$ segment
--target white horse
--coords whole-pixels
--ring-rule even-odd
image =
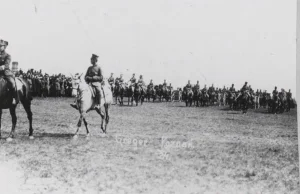
[[[96,109],[94,108],[96,104],[95,97],[95,93],[90,85],[85,82],[81,76],[80,76],[76,79],[72,80],[72,82],[75,82],[74,85],[77,85],[77,93],[76,100],[78,111],[79,109],[80,117],[77,126],[78,127],[76,132],[73,138],[77,138],[79,130],[83,121],[85,125],[87,133],[87,138],[89,135],[89,131],[87,126],[86,115],[89,111],[94,110],[101,116],[102,120],[101,124],[101,128],[104,134],[106,133],[107,126],[109,122],[109,108],[113,101],[113,97],[110,86],[106,80],[101,83],[102,87],[101,94],[101,100],[100,109]],[[105,120],[105,125],[104,123]]]

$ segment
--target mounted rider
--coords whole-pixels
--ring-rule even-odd
[[[120,74],[120,77],[117,77],[115,80],[115,85],[117,85],[122,88],[124,89],[124,83],[123,74]]]
[[[174,91],[173,90],[173,85],[172,87],[171,82],[168,87],[167,87],[170,92]]]
[[[281,91],[282,97],[286,98],[287,97],[287,93],[286,92],[282,87]]]
[[[259,89],[257,89],[257,92],[256,90],[255,95],[259,97],[260,95]]]
[[[100,109],[101,99],[101,87],[102,87],[101,83],[103,79],[102,72],[101,68],[98,65],[98,56],[94,54],[92,54],[91,61],[92,66],[89,67],[86,73],[85,77],[85,81],[89,84],[94,88],[95,88],[96,94],[96,104],[95,109]],[[72,107],[78,109],[77,107],[76,100],[75,101],[73,104],[70,104]]]
[[[245,83],[241,89],[240,88],[240,92],[244,93],[242,92],[244,92],[248,94],[250,96],[249,90],[249,86],[248,85],[247,86],[248,82],[245,82]]]
[[[149,85],[148,83],[148,87],[149,89],[153,89],[154,86],[153,81],[151,78]]]
[[[212,83],[212,85],[208,90],[210,94],[214,93],[215,91],[214,85]]]
[[[85,78],[86,82],[92,86],[94,89],[95,87],[96,95],[96,101],[97,105],[95,107],[96,109],[100,109],[101,99],[101,95],[102,87],[101,83],[103,80],[102,71],[100,66],[98,66],[98,56],[94,54],[92,54],[91,61],[92,66],[89,67],[86,73]]]
[[[208,91],[205,83],[203,90],[202,88],[202,92],[205,93]]]
[[[167,83],[165,79],[164,82],[162,85],[165,90],[167,86]]]
[[[292,94],[290,88],[289,91],[287,93],[287,97],[288,99],[292,99]]]
[[[231,92],[235,92],[234,84],[233,83],[229,90]]]
[[[200,85],[198,79],[197,82],[195,86],[194,87],[195,91],[198,90],[200,90]]]
[[[115,80],[113,76],[113,73],[110,74],[112,75],[108,78],[108,82],[111,87],[111,90],[114,91],[114,86]]]
[[[143,77],[141,74],[140,77],[137,83],[139,84],[137,85],[141,88],[145,95],[146,91],[146,87],[145,89],[146,85],[143,79]]]
[[[133,73],[132,78],[127,82],[130,82],[129,88],[133,91],[131,92],[134,93],[134,89],[136,82],[135,73]]]
[[[250,84],[249,86],[249,92],[252,98],[253,94],[254,96],[254,91],[251,86]]]
[[[13,105],[17,104],[18,98],[16,87],[15,77],[13,73],[10,69],[9,67],[11,60],[11,56],[5,51],[7,46],[8,46],[8,42],[3,40],[0,40],[0,75],[4,75],[4,79],[7,81],[8,87],[12,95],[13,99],[12,103]]]
[[[278,95],[278,93],[276,85],[272,93],[273,96],[272,97],[273,100],[277,100],[278,98],[277,99]]]
[[[225,93],[227,91],[225,86],[223,86],[222,93]]]
[[[186,86],[186,90],[191,90],[192,89],[192,85],[190,84],[190,80],[188,80],[188,82]]]

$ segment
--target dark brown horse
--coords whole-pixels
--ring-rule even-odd
[[[17,121],[16,110],[17,105],[19,103],[17,100],[17,104],[14,105],[12,103],[12,94],[9,90],[8,88],[7,81],[2,77],[4,76],[0,76],[0,138],[1,136],[1,123],[2,109],[9,109],[12,119],[12,125],[11,132],[8,137],[6,141],[11,141],[14,137],[15,133],[15,129]],[[27,114],[27,115],[29,122],[29,139],[33,139],[32,117],[31,104],[32,98],[30,94],[28,82],[21,78],[16,78],[16,85],[18,93],[19,100],[20,100]]]

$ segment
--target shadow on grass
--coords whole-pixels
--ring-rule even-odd
[[[226,114],[243,114],[240,112],[229,112]]]
[[[37,138],[51,137],[56,138],[72,138],[74,135],[74,133],[36,133],[35,132],[34,137]]]

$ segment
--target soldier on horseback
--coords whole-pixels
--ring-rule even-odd
[[[11,61],[11,57],[5,50],[8,45],[8,42],[3,40],[0,40],[0,75],[4,75],[4,79],[7,81],[9,88],[9,89],[12,94],[13,99],[12,104],[16,104],[18,99],[18,97],[16,89],[16,85],[14,75],[10,70],[9,67]],[[2,67],[3,65],[4,67],[4,68]]]
[[[286,94],[288,106],[288,109],[289,111],[292,105],[292,94],[290,88],[289,90]]]
[[[120,74],[120,77],[116,78],[115,81],[115,85],[117,85],[121,87],[122,89],[123,87],[124,82],[123,75],[124,74]]]
[[[212,86],[208,89],[211,94],[216,91],[215,90],[213,83]]]
[[[167,86],[166,80],[164,80],[164,83],[162,85],[165,90]]]
[[[192,89],[192,85],[190,84],[190,80],[188,80],[188,84],[186,86],[187,91],[188,89]]]
[[[199,81],[197,79],[197,82],[195,86],[194,85],[195,90],[199,90],[200,88]]]
[[[94,89],[95,87],[96,95],[96,103],[97,103],[95,107],[96,109],[100,109],[101,99],[101,83],[103,80],[102,71],[100,67],[99,65],[98,67],[98,56],[94,54],[92,54],[91,61],[92,66],[89,67],[86,73],[85,78],[86,82],[92,86]]]
[[[173,88],[171,84],[171,82],[168,87],[169,91],[172,92]]]
[[[234,84],[233,83],[229,90],[231,92],[235,92]]]
[[[207,88],[205,84],[204,87],[202,90],[203,93],[206,93],[207,92]]]
[[[260,96],[260,93],[258,88],[255,94],[256,96]]]
[[[135,73],[133,73],[132,78],[127,82],[130,82],[129,88],[131,88],[132,92],[133,93],[134,93],[134,89],[136,82]]]
[[[289,91],[287,93],[287,97],[288,99],[292,99],[292,94],[290,88]]]
[[[248,85],[247,87],[248,82],[245,82],[245,83],[241,89],[240,92],[244,93],[242,92],[244,92],[248,94],[250,97],[249,89]]]
[[[114,84],[115,80],[113,76],[113,73],[111,73],[111,75],[108,79],[108,83],[110,84],[112,92],[114,91]]]
[[[275,85],[275,88],[272,93],[273,94],[272,98],[273,100],[277,100],[278,94],[277,88]]]
[[[85,77],[85,81],[89,84],[95,89],[96,93],[96,104],[95,109],[100,109],[101,99],[101,83],[103,79],[102,72],[101,68],[98,65],[98,56],[94,54],[92,54],[91,61],[92,66],[89,67],[86,73]],[[76,102],[76,99],[75,102],[72,104],[70,104],[73,108],[78,109]]]
[[[225,93],[227,90],[225,86],[223,86],[222,93]]]
[[[143,77],[141,74],[140,77],[138,81],[138,85],[142,90],[144,93],[145,94],[146,93],[145,88],[145,83],[143,79]]]
[[[151,79],[149,84],[148,87],[148,88],[152,89],[154,86],[152,79]]]

